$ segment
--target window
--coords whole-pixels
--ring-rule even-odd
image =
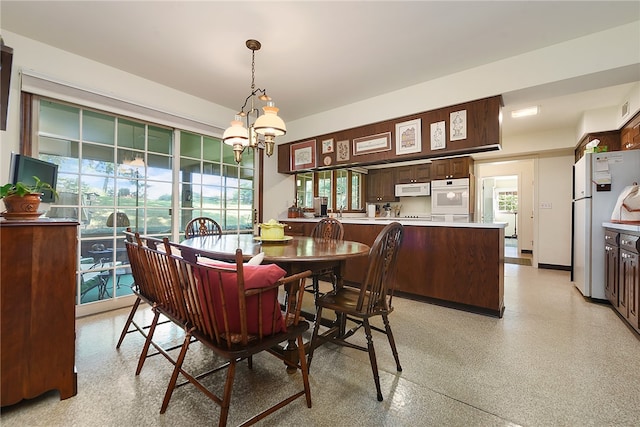
[[[182,131],[180,135],[180,171],[179,175],[180,215],[180,230],[183,231],[187,223],[192,219],[199,216],[211,217],[225,230],[253,230],[254,182],[253,156],[245,155],[239,165],[235,163],[232,147],[224,144],[219,139]]]
[[[506,191],[501,190],[497,192],[496,201],[497,199],[497,210],[501,212],[507,212],[512,213],[517,212],[518,206],[518,196],[517,191]]]
[[[130,294],[132,281],[121,231],[128,227],[141,233],[178,240],[187,222],[195,216],[211,216],[226,230],[252,231],[253,227],[254,181],[253,155],[244,156],[240,165],[234,162],[232,148],[223,144],[220,139],[38,97],[34,97],[33,110],[38,112],[35,136],[37,151],[34,156],[59,165],[57,190],[60,196],[45,214],[49,217],[75,219],[81,224],[79,231],[77,290],[77,305],[102,300],[110,300]]]
[[[296,196],[297,206],[303,208],[307,208],[309,209],[313,208],[314,186],[314,172],[304,172],[296,175]]]
[[[334,198],[332,197],[333,191],[333,171],[322,171],[316,173],[317,183],[318,181],[318,186],[317,197],[327,197],[327,209],[334,209]]]
[[[363,177],[362,173],[346,169],[341,169],[337,170],[313,172],[307,172],[296,174],[296,195],[299,208],[300,207],[311,209],[313,206],[313,197],[318,197],[322,196],[327,197],[329,210],[359,211],[364,210],[362,189]]]

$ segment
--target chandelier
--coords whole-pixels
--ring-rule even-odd
[[[243,151],[247,147],[263,149],[269,157],[274,153],[275,137],[286,134],[286,127],[284,122],[277,114],[279,110],[267,94],[265,89],[255,88],[255,52],[261,48],[261,42],[251,39],[246,41],[246,45],[252,52],[252,60],[251,93],[245,100],[244,104],[231,123],[231,126],[226,129],[223,135],[223,142],[233,147],[235,162],[240,163]],[[267,103],[262,108],[262,116],[256,105],[256,98]]]

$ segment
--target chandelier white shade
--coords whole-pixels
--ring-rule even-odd
[[[286,134],[286,126],[284,122],[277,114],[279,110],[267,94],[265,89],[255,88],[255,51],[261,48],[260,42],[251,39],[246,41],[246,45],[252,52],[252,74],[251,91],[240,111],[223,134],[223,143],[233,146],[235,162],[240,163],[242,159],[242,154],[246,147],[265,149],[266,155],[270,156],[274,153],[275,137]],[[264,113],[260,115],[259,109],[255,107],[256,99],[267,102],[266,106],[262,107]],[[250,106],[246,112],[245,108],[250,101]],[[243,117],[247,125],[241,121]]]

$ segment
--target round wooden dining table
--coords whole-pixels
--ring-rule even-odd
[[[198,236],[184,240],[180,245],[190,247],[201,256],[210,257],[215,259],[233,261],[237,249],[241,249],[245,262],[263,251],[264,255],[263,263],[274,263],[280,266],[290,275],[309,270],[313,272],[324,271],[331,269],[336,278],[335,288],[343,286],[347,259],[368,255],[370,246],[359,242],[300,236],[286,236],[281,242],[263,241],[259,237],[255,237],[251,234],[241,234],[237,233],[218,236]],[[324,334],[345,334],[345,321],[344,316],[337,316],[335,320],[319,319],[322,324],[330,328]],[[290,341],[287,346],[275,351],[284,351],[293,363],[297,363],[296,342]],[[315,320],[315,314],[303,310],[301,314],[309,320]],[[311,343],[306,343],[306,352]]]
[[[248,260],[262,252],[264,253],[264,263],[274,263],[280,265],[289,274],[293,274],[307,270],[314,272],[332,268],[338,279],[337,285],[341,287],[347,259],[367,255],[370,249],[368,245],[359,242],[300,236],[286,236],[282,241],[262,241],[260,237],[255,237],[251,234],[237,234],[224,234],[220,236],[199,236],[184,240],[181,245],[189,247],[201,252],[201,256],[208,256],[215,259],[234,261],[236,249],[241,249],[244,259]]]

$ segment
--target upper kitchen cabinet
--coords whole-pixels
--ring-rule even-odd
[[[434,180],[443,179],[466,178],[470,176],[473,172],[473,159],[468,156],[460,157],[447,159],[435,160],[431,163],[431,179]]]
[[[621,130],[621,150],[627,150],[640,149],[640,112]]]
[[[383,169],[374,169],[370,170],[366,178],[367,195],[366,200],[369,203],[392,202],[398,201],[395,195],[395,179],[394,168],[387,168]]]
[[[422,164],[409,166],[400,167],[396,168],[396,184],[422,183],[431,182],[431,163]]]

